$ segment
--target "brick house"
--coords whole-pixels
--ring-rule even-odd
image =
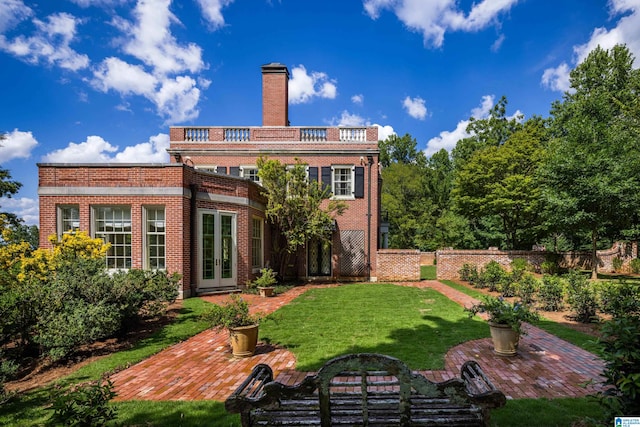
[[[39,187],[41,248],[51,246],[46,237],[77,229],[84,230],[111,243],[112,247],[107,257],[107,266],[114,269],[127,268],[164,269],[182,274],[181,297],[238,288],[253,277],[270,261],[271,231],[264,214],[266,201],[261,195],[255,160],[262,156],[293,165],[297,158],[307,165],[308,177],[330,187],[334,197],[345,200],[348,210],[337,219],[330,248],[311,241],[297,256],[290,272],[307,280],[375,280],[380,208],[377,127],[291,127],[288,118],[288,70],[284,65],[272,63],[262,66],[263,106],[263,125],[258,127],[170,127],[170,164],[39,164]]]

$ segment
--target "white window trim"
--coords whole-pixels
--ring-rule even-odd
[[[260,272],[260,271],[264,266],[264,232],[265,222],[263,218],[252,216],[252,224],[251,247],[251,263],[252,273],[256,274]],[[254,226],[254,221],[258,220],[260,224],[260,259],[259,265],[255,266],[253,264],[253,242],[254,238],[253,234]]]
[[[247,178],[247,179],[250,177],[245,176],[245,169],[248,170],[256,170],[256,174],[259,168],[255,165],[242,165],[239,167],[240,171],[240,177]],[[255,175],[259,178],[258,179],[257,181],[252,181],[262,185],[262,181],[259,175]]]
[[[91,234],[92,238],[101,238],[97,236],[98,232],[96,224],[97,218],[97,209],[102,208],[127,207],[129,208],[130,220],[131,231],[129,233],[131,236],[131,256],[130,254],[131,262],[131,268],[133,268],[133,217],[132,219],[133,211],[131,205],[113,204],[101,204],[97,205],[91,205],[91,222],[90,226]],[[130,268],[108,268],[108,271],[114,272],[115,271],[128,271]],[[106,258],[104,262],[107,262]]]
[[[158,271],[166,271],[167,261],[167,222],[166,207],[163,205],[144,205],[142,211],[142,217],[143,225],[142,229],[143,235],[142,249],[143,253],[143,269]],[[156,235],[164,234],[164,262],[165,268],[161,269],[152,269],[149,262],[148,229],[147,231],[148,210],[158,210],[160,209],[164,210],[164,233],[153,233]]]
[[[70,233],[69,231],[63,231],[63,209],[68,208],[78,208],[78,227],[71,231],[72,232],[80,230],[80,208],[78,204],[62,204],[56,206],[56,233],[59,239],[61,239],[63,234]]]
[[[195,165],[194,168],[200,170],[204,170],[202,171],[213,173],[217,173],[217,165],[208,165],[204,164],[206,165]]]
[[[355,200],[355,165],[344,165],[338,164],[336,165],[331,165],[331,191],[333,195],[331,198],[339,200]],[[351,173],[350,175],[350,179],[351,195],[336,195],[335,186],[335,169],[349,169]]]

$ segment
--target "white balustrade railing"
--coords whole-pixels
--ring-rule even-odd
[[[205,141],[209,141],[209,128],[184,128],[184,134],[185,132],[184,139],[186,141],[193,141],[198,142]]]
[[[300,128],[300,135],[301,141],[309,142],[320,141],[327,141],[327,128]]]
[[[224,141],[250,141],[250,128],[224,128]]]
[[[366,128],[340,128],[340,141],[349,141],[362,142],[366,142],[367,138],[366,132]]]

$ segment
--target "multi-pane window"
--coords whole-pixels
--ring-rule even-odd
[[[131,243],[132,239],[131,226],[131,208],[128,206],[100,206],[94,208],[94,223],[95,237],[101,238],[106,242],[112,244],[107,254],[107,268],[112,269],[127,269],[131,268],[132,262],[132,247]]]
[[[63,206],[58,206],[58,234],[59,236],[79,230],[80,226],[79,211],[79,205],[67,205]]]
[[[263,222],[261,218],[252,218],[252,269],[258,269],[262,267],[263,257]]]
[[[353,167],[349,166],[333,166],[332,192],[335,197],[353,197]]]
[[[146,207],[144,211],[145,233],[145,268],[153,270],[162,270],[166,269],[166,259],[165,255],[166,249],[166,230],[165,211],[164,207]]]
[[[241,167],[241,171],[242,177],[247,178],[255,182],[261,183],[260,182],[260,178],[258,174],[259,169],[256,167]]]

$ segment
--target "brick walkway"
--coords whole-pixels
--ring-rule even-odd
[[[110,376],[116,387],[117,400],[211,400],[224,401],[247,376],[257,363],[267,363],[272,367],[277,380],[284,383],[293,384],[299,382],[308,373],[295,371],[295,358],[289,351],[259,342],[255,357],[244,359],[236,359],[231,356],[227,333],[207,330],[181,343],[175,345],[133,366]],[[494,356],[490,339],[482,339],[464,343],[449,350],[445,358],[445,370],[421,372],[427,377],[437,382],[459,375],[461,365],[468,359],[476,359],[492,382],[510,398],[565,397],[577,397],[595,393],[598,389],[590,382],[599,382],[604,363],[592,354],[570,344],[536,327],[528,325],[528,334],[521,338],[518,355],[510,358]],[[285,294],[270,299],[251,295],[242,296],[250,302],[252,311],[267,313],[273,312],[315,285],[294,288]],[[471,306],[476,300],[436,281],[423,281],[402,285],[432,288],[464,306]],[[202,297],[214,303],[221,303],[227,296]]]

